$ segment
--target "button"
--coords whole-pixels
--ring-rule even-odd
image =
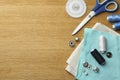
[[[87,68],[90,69],[92,69],[92,65],[90,63]]]
[[[111,52],[107,52],[106,56],[109,58],[113,57],[112,56],[112,53]]]
[[[74,41],[69,41],[69,46],[74,47],[75,45]]]
[[[99,72],[99,68],[97,67],[96,67],[92,70],[97,73]]]
[[[88,72],[83,73],[87,76],[88,76]]]
[[[88,62],[84,62],[83,65],[84,67],[88,67],[89,63],[88,65]]]

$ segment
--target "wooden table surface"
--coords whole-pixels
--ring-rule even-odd
[[[70,36],[72,32],[76,27],[83,19],[89,12],[93,7],[95,4],[95,0],[85,0],[85,1],[87,5],[87,10],[86,14],[82,17],[78,19],[71,18],[65,11],[65,7],[67,0],[0,0],[0,80],[74,80],[74,77],[66,71],[65,70],[66,65],[66,61],[72,52],[78,44],[78,42],[74,48],[69,47],[68,44],[69,40],[73,40],[74,38],[76,36],[78,36],[81,40],[83,37],[83,29],[76,35],[73,37],[74,36]],[[107,21],[106,18],[110,13],[103,13],[93,18],[84,28],[86,27],[90,27],[91,28],[96,22],[100,22],[112,28],[112,24]],[[120,13],[120,9],[119,11],[115,12],[116,13]],[[120,3],[120,0],[116,1]]]

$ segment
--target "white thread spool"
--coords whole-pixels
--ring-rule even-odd
[[[99,38],[99,49],[101,53],[105,53],[106,51],[106,39],[102,34]]]

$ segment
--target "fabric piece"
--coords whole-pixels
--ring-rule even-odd
[[[79,60],[78,68],[77,72],[78,70],[76,77],[79,80],[94,80],[92,79],[97,80],[120,80],[120,53],[120,37],[115,35],[114,35],[104,32],[99,31],[86,28],[84,32],[84,41],[82,46],[82,50]],[[105,37],[107,41],[107,51],[112,53],[113,54],[112,58],[107,58],[105,54],[101,54],[105,59],[106,60],[106,64],[104,65],[102,65],[98,64],[98,63],[93,57],[90,53],[91,50],[93,49],[97,49],[99,52],[99,40],[98,40],[101,35],[105,36]],[[90,69],[83,67],[83,62],[87,62],[86,61],[92,66],[91,69]],[[93,70],[94,67],[98,67],[100,71],[98,72],[100,73],[95,73]],[[88,72],[88,76],[85,75],[84,70],[87,72]]]
[[[81,42],[72,53],[71,55],[66,62],[68,64],[66,68],[66,70],[74,76],[76,76],[77,72],[78,65],[80,53],[81,53],[81,47],[83,43],[83,39]],[[94,29],[100,31],[107,32],[112,34],[119,35],[118,33],[106,26],[100,23],[96,23],[93,27],[92,29]]]

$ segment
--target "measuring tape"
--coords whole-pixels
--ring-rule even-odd
[[[69,16],[73,17],[74,18],[78,18],[84,15],[86,11],[86,5],[84,1],[82,0],[68,0],[68,2],[66,4],[66,10]]]

